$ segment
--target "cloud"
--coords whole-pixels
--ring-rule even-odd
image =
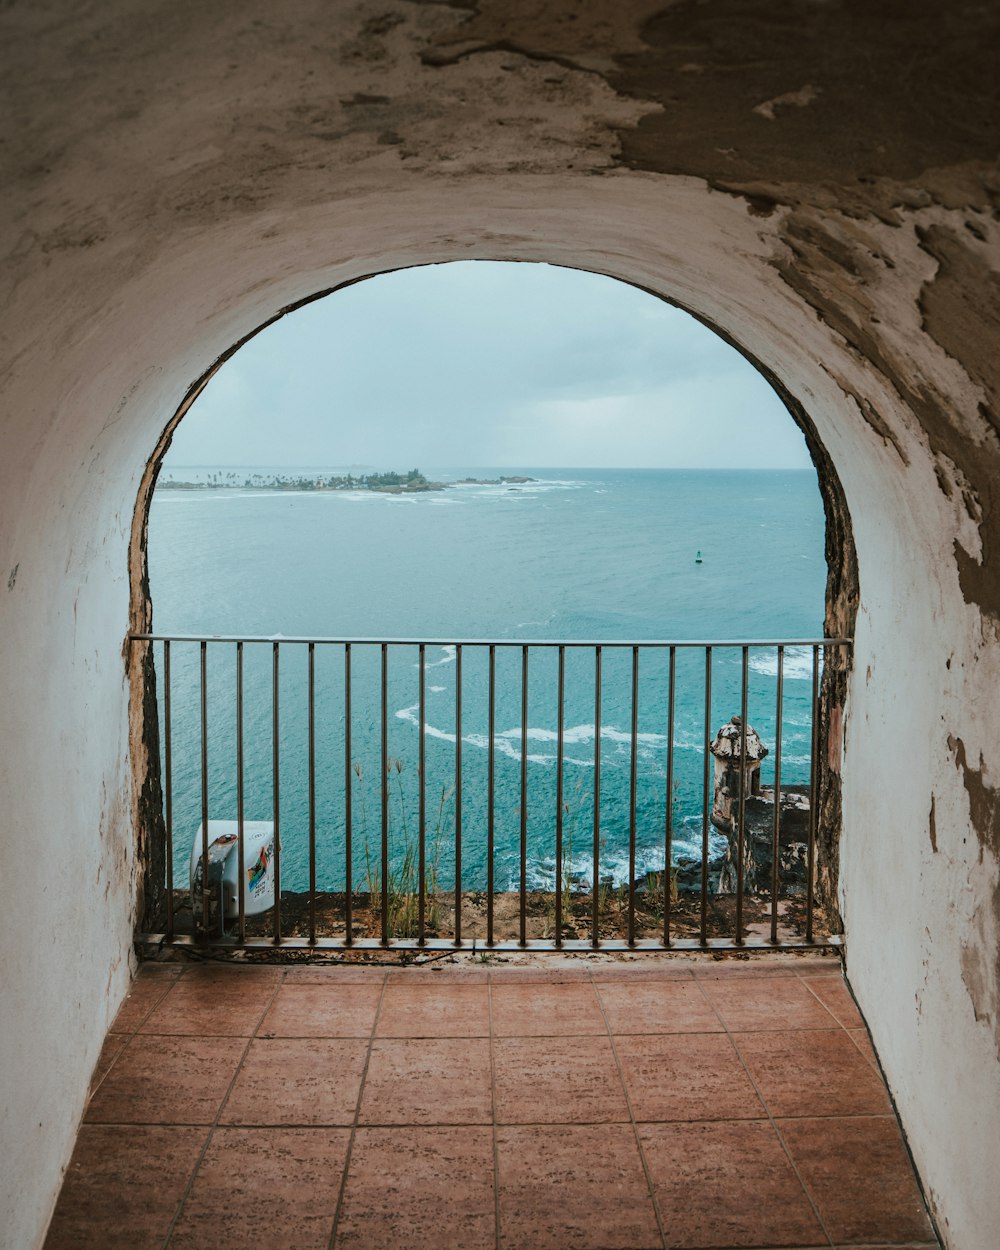
[[[800,434],[773,391],[739,354],[690,316],[637,289],[598,275],[544,265],[463,262],[401,271],[360,283],[284,318],[252,340],[210,382],[176,434],[170,464],[372,465],[471,466],[704,466],[805,467],[809,463]]]

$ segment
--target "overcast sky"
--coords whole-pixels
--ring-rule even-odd
[[[180,425],[165,465],[372,466],[380,469],[470,467],[747,467],[806,468],[811,465],[801,434],[770,387],[740,355],[689,316],[640,291],[602,276],[537,264],[462,262],[407,270],[370,279],[295,312],[257,336],[220,370]]]

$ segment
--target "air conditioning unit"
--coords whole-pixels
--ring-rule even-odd
[[[243,872],[241,881],[239,867],[239,822],[225,820],[208,820],[207,890],[209,901],[209,931],[225,932],[226,921],[238,918],[241,888],[244,915],[257,915],[274,907],[274,823],[261,821],[243,821]],[[203,826],[199,824],[191,849],[190,864],[190,887],[192,910],[196,927],[204,927],[204,853]]]

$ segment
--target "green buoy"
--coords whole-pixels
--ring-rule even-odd
[[[696,551],[695,563],[700,564],[703,562],[702,555],[700,549]]]

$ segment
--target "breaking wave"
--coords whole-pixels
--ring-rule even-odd
[[[813,653],[811,647],[787,647],[784,653],[783,673],[786,680],[811,680],[813,669]],[[749,658],[749,666],[754,672],[769,677],[776,678],[778,671],[778,659],[776,650],[763,653],[751,654]],[[823,657],[821,649],[819,657],[819,668],[822,675]]]

